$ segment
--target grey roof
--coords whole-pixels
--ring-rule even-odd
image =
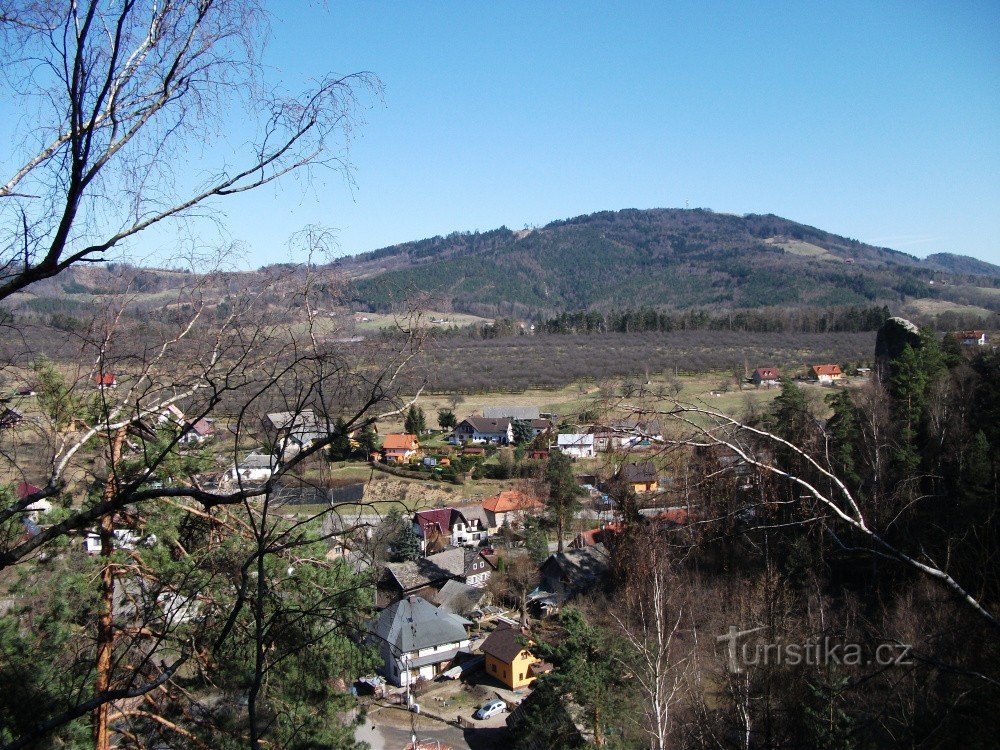
[[[490,418],[474,415],[465,418],[459,426],[463,423],[468,425],[477,432],[483,434],[506,434],[511,424],[510,418]]]
[[[544,579],[557,578],[563,585],[576,590],[583,590],[595,582],[606,572],[609,562],[607,548],[601,543],[587,547],[550,555],[540,569]]]
[[[463,622],[460,618],[416,596],[410,596],[391,605],[381,612],[372,627],[372,632],[375,637],[388,643],[396,654],[407,653],[426,648],[464,641],[468,638]]]
[[[280,460],[275,456],[268,454],[264,454],[253,452],[245,457],[242,462],[238,465],[238,469],[254,469],[259,468],[274,469]]]
[[[406,591],[441,582],[451,578],[464,576],[465,566],[465,551],[461,548],[452,548],[442,552],[412,561],[407,561],[399,563],[387,563],[385,567],[396,581],[402,591]]]
[[[289,438],[303,444],[318,440],[323,436],[316,416],[312,410],[306,410],[299,412],[277,412],[268,414],[267,419],[276,430],[287,432]]]
[[[626,481],[634,483],[658,482],[658,473],[654,464],[648,461],[625,464],[619,471]]]
[[[485,588],[471,586],[456,580],[448,580],[434,598],[443,610],[456,614],[463,614],[476,606],[486,593]]]
[[[479,505],[460,506],[455,509],[460,512],[467,522],[478,521],[480,526],[487,529],[490,525],[487,513],[480,503]]]
[[[500,406],[482,407],[482,416],[486,418],[497,419],[502,419],[504,418],[522,420],[533,420],[538,419],[540,415],[538,407],[502,405]]]

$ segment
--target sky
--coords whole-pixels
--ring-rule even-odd
[[[271,38],[264,60],[267,78],[297,89],[329,72],[372,71],[384,85],[381,96],[363,95],[349,146],[352,181],[332,172],[319,174],[308,184],[295,180],[220,204],[227,236],[241,243],[247,266],[296,258],[287,239],[305,224],[334,228],[341,253],[353,253],[454,231],[487,230],[503,225],[516,229],[600,210],[689,206],[733,213],[771,213],[860,240],[913,253],[958,252],[1000,264],[1000,2],[993,2],[723,3],[705,2],[360,2],[272,0]]]

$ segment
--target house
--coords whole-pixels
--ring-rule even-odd
[[[53,507],[52,501],[43,498],[36,500],[24,507],[24,511],[29,519],[37,524],[39,517],[51,511]],[[41,489],[36,486],[26,482],[20,482],[15,489],[15,494],[18,500],[21,501],[30,496],[41,492]]]
[[[437,544],[449,544],[453,546],[477,546],[488,538],[487,520],[481,509],[471,505],[470,512],[471,517],[467,517],[462,511],[454,508],[443,508],[419,511],[413,515],[413,530],[422,541],[422,550],[426,551],[428,547]]]
[[[489,515],[482,505],[467,505],[455,508],[465,519],[464,527],[453,523],[452,532],[452,544],[456,546],[481,546],[487,543],[491,523]]]
[[[270,442],[280,449],[283,453],[288,450],[293,454],[308,447],[314,442],[321,439],[324,435],[316,416],[312,409],[295,412],[290,411],[270,413],[264,417],[264,430]]]
[[[594,434],[570,433],[557,435],[557,446],[558,450],[574,459],[591,458],[595,457],[594,438]]]
[[[505,524],[517,527],[525,516],[538,514],[545,508],[541,500],[518,490],[501,491],[499,494],[484,501],[482,506],[489,520],[489,528],[492,534]]]
[[[25,385],[17,389],[16,395],[23,397],[28,397],[36,395],[36,391],[33,387],[29,385]]]
[[[779,370],[773,367],[758,367],[753,373],[750,378],[750,382],[757,386],[773,387],[779,384],[780,377]]]
[[[833,364],[824,364],[820,365],[811,365],[809,373],[809,378],[823,384],[831,384],[842,379],[843,374],[839,365]]]
[[[93,380],[98,390],[111,389],[117,388],[117,378],[115,374],[111,373],[99,373],[93,376]]]
[[[469,648],[470,640],[465,628],[465,620],[440,608],[417,596],[408,596],[389,606],[381,612],[371,627],[371,639],[377,647],[383,663],[382,672],[391,683],[398,686],[406,686],[419,679],[430,680],[442,672],[460,651]]]
[[[987,342],[987,335],[984,331],[976,330],[970,330],[966,331],[959,331],[956,335],[962,345],[971,346],[985,346]]]
[[[541,588],[556,595],[564,601],[591,588],[608,572],[609,559],[606,547],[601,542],[591,546],[550,555],[540,568]]]
[[[18,410],[14,408],[8,408],[0,412],[0,429],[12,429],[22,422],[24,418],[23,414]]]
[[[416,594],[432,598],[450,579],[474,588],[484,588],[497,567],[478,550],[467,548],[451,548],[444,551],[415,560],[396,563],[387,563],[378,587],[383,600],[394,601],[402,597]]]
[[[390,433],[385,436],[382,448],[383,461],[387,463],[402,464],[417,456],[419,449],[419,442],[416,436],[408,433]]]
[[[503,683],[512,690],[517,690],[531,684],[536,678],[531,667],[540,660],[533,656],[526,645],[522,643],[523,635],[520,630],[510,627],[501,627],[488,636],[478,649],[485,655],[484,668],[487,674]]]
[[[279,459],[273,455],[254,452],[245,457],[241,462],[227,472],[225,476],[229,481],[256,482],[264,482],[271,478],[279,466]]]
[[[537,407],[503,405],[491,407],[484,406],[481,411],[483,417],[493,419],[501,419],[506,418],[512,420],[521,420],[530,421],[539,419],[541,415]]]
[[[189,424],[187,431],[181,437],[179,442],[191,444],[200,444],[214,437],[215,433],[214,421],[210,419],[202,418]]]
[[[659,477],[655,465],[649,461],[625,464],[619,470],[616,476],[630,486],[634,492],[638,494],[653,492],[659,490]]]
[[[462,420],[456,427],[449,439],[452,444],[458,444],[466,442],[479,443],[488,443],[505,445],[513,442],[514,438],[512,420],[506,417],[502,418],[490,418],[473,415]]]

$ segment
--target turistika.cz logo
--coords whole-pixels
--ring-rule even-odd
[[[730,672],[741,675],[747,666],[795,666],[802,665],[811,666],[828,665],[865,666],[874,664],[880,666],[908,666],[915,663],[910,655],[913,646],[899,643],[882,643],[876,647],[873,654],[867,655],[861,644],[838,642],[825,635],[822,639],[812,638],[800,643],[785,642],[778,638],[770,641],[760,639],[748,640],[747,636],[764,631],[766,627],[742,629],[731,624],[727,633],[717,636],[717,642],[727,644],[727,666]]]

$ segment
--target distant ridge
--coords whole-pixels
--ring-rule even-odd
[[[982,276],[996,278],[1000,278],[1000,266],[995,265],[969,256],[947,253],[938,253],[927,256],[923,261],[932,267],[948,273]]]
[[[577,310],[605,310],[646,305],[674,309],[697,307],[742,309],[765,306],[817,306],[895,304],[909,300],[934,299],[998,310],[999,267],[970,257],[941,253],[924,261],[900,251],[874,246],[772,215],[731,215],[703,209],[630,209],[600,212],[551,223],[543,227],[516,231],[504,227],[486,232],[456,233],[397,245],[341,259],[337,263],[354,281],[354,304],[377,311],[390,309],[404,297],[427,294],[438,308],[488,315]]]

